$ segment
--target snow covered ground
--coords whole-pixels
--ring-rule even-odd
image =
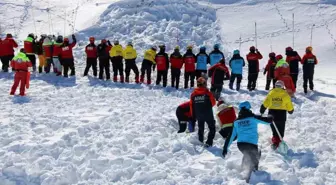
[[[40,74],[33,75],[30,88],[26,97],[8,96],[14,73],[6,74],[0,73],[0,119],[0,184],[49,184],[197,184],[244,184],[240,167],[242,156],[234,143],[228,156],[224,160],[221,156],[223,140],[217,134],[214,147],[205,150],[198,146],[196,134],[177,134],[177,122],[175,116],[176,106],[189,98],[191,91],[140,85],[103,82],[91,77],[82,77],[84,65],[81,45],[76,52],[77,60],[77,76],[69,79],[57,78],[52,75]],[[254,21],[258,21],[258,47],[266,57],[270,49],[270,42],[274,51],[283,52],[285,47],[291,44],[291,30],[287,29],[285,22],[290,27],[291,12],[295,12],[297,19],[295,48],[302,54],[310,39],[308,26],[313,22],[316,26],[313,44],[315,53],[321,61],[316,70],[316,92],[305,96],[302,92],[302,80],[299,84],[294,114],[288,117],[285,139],[288,143],[291,150],[287,159],[271,150],[269,144],[271,129],[265,126],[260,127],[260,142],[263,152],[260,164],[260,171],[252,181],[255,184],[336,184],[336,151],[333,146],[336,138],[335,116],[336,112],[335,89],[336,79],[331,70],[335,65],[336,53],[325,23],[333,34],[336,30],[334,1],[325,1],[323,5],[315,1],[274,1],[275,4],[265,0],[227,1],[212,0],[210,5],[207,0],[197,4],[193,1],[177,1],[160,0],[151,2],[145,1],[143,6],[139,1],[121,0],[114,4],[109,5],[112,1],[60,1],[53,0],[45,1],[12,1],[0,1],[0,10],[10,12],[0,14],[2,25],[10,25],[12,17],[18,16],[25,17],[22,5],[26,3],[25,7],[35,7],[34,15],[36,20],[48,21],[48,12],[36,10],[53,6],[54,31],[63,32],[63,7],[75,8],[80,4],[77,15],[76,28],[80,37],[85,38],[93,34],[111,39],[118,38],[124,43],[129,39],[133,40],[140,54],[151,44],[166,43],[170,49],[179,41],[184,48],[190,41],[197,46],[202,45],[211,46],[213,42],[221,41],[227,55],[234,49],[239,47],[239,38],[242,34],[242,53],[246,54],[250,45],[254,44]],[[265,81],[261,74],[258,83],[258,91],[250,93],[244,89],[238,92],[225,89],[223,95],[229,101],[236,105],[241,101],[248,100],[253,104],[253,111],[257,112],[267,92],[263,90]],[[21,30],[16,32],[19,38],[24,38],[28,32],[35,32],[30,12]],[[39,32],[49,29],[41,27],[43,23],[35,23]],[[69,9],[68,23],[74,22]],[[195,18],[198,12],[202,12],[202,17]],[[71,24],[67,29],[69,35],[72,31]],[[279,11],[286,21],[281,21]],[[133,24],[138,29],[131,29]]]

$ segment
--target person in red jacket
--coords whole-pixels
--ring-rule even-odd
[[[192,132],[194,131],[195,125],[195,120],[192,118],[190,110],[190,101],[186,101],[188,102],[183,103],[178,106],[176,110],[176,114],[179,124],[179,128],[178,133],[182,133],[186,131],[188,125],[190,126],[189,131]]]
[[[37,48],[36,41],[35,41],[37,37],[32,33],[30,33],[24,42],[24,48],[27,56],[31,62],[32,63],[32,67],[34,72],[36,71],[36,58],[35,53],[37,52]]]
[[[246,56],[248,63],[248,83],[247,87],[249,91],[255,90],[257,82],[259,70],[259,60],[263,58],[263,57],[259,51],[253,46],[251,46],[250,49],[250,53]]]
[[[5,36],[7,37],[1,42],[1,47],[0,52],[2,56],[1,59],[3,66],[2,64],[2,69],[4,72],[8,72],[9,64],[9,63],[12,59],[14,56],[14,48],[17,48],[18,46],[18,45],[15,41],[12,36],[13,35],[9,33]]]
[[[188,46],[187,49],[186,53],[184,54],[183,59],[184,64],[185,72],[184,76],[185,80],[184,88],[186,89],[188,88],[189,78],[190,80],[190,87],[192,88],[194,87],[195,75],[196,75],[195,70],[196,57],[192,50],[193,48],[192,46]]]
[[[179,46],[176,46],[173,53],[172,53],[170,57],[171,69],[171,85],[174,89],[174,86],[177,90],[179,87],[179,83],[180,79],[181,69],[183,65],[183,58],[180,52],[180,50]]]
[[[17,88],[20,83],[20,96],[25,96],[25,91],[27,80],[27,79],[28,68],[33,66],[32,65],[25,53],[25,49],[21,49],[19,53],[15,56],[11,62],[11,67],[15,69],[14,83],[11,89],[10,94],[10,95],[14,95]]]
[[[159,51],[156,55],[155,59],[157,70],[157,76],[156,85],[159,85],[161,82],[161,78],[163,81],[163,87],[166,87],[167,85],[167,80],[169,65],[169,57],[167,53],[165,52],[165,48],[166,48],[164,44],[163,45],[159,45],[160,50]]]
[[[267,73],[267,77],[265,90],[269,90],[270,88],[271,81],[272,81],[273,87],[273,88],[275,87],[276,79],[274,73],[276,64],[277,64],[276,58],[276,54],[273,52],[272,51],[269,55],[269,59],[267,64],[266,66],[263,74],[266,75]]]
[[[53,62],[57,77],[58,75],[59,77],[62,73],[62,68],[60,55],[61,53],[61,46],[63,43],[63,36],[59,35],[56,40],[53,44]]]
[[[75,35],[72,35],[72,40],[74,41],[70,44],[68,38],[64,38],[63,44],[61,45],[61,49],[60,56],[62,64],[64,68],[63,74],[64,72],[64,77],[68,77],[68,73],[69,67],[71,71],[70,76],[74,76],[75,74],[75,70],[73,52],[73,47],[75,47],[76,43],[76,39]]]
[[[229,80],[230,78],[230,73],[226,65],[225,64],[225,60],[223,57],[219,62],[210,68],[208,74],[209,72],[209,77],[211,77],[211,88],[210,90],[213,94],[217,101],[219,98],[223,88],[224,80]]]
[[[97,59],[98,57],[97,48],[94,42],[95,42],[95,38],[94,37],[90,37],[89,40],[90,43],[86,46],[85,50],[87,57],[86,63],[86,67],[84,71],[84,76],[87,76],[90,68],[91,68],[92,65],[93,73],[94,77],[97,77]]]
[[[316,57],[312,52],[313,48],[310,46],[306,48],[306,53],[303,57],[301,61],[301,63],[303,66],[303,79],[304,81],[303,86],[305,95],[307,92],[307,88],[308,82],[309,80],[309,86],[310,90],[314,91],[314,85],[313,81],[315,65],[319,64],[318,63],[318,61]]]
[[[284,85],[286,89],[286,90],[291,97],[293,97],[295,92],[296,92],[296,89],[291,76],[290,75],[287,70],[283,71],[279,74],[278,80],[283,81]]]

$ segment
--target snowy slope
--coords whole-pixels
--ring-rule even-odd
[[[224,159],[220,156],[223,141],[218,134],[215,139],[215,147],[205,150],[198,146],[196,134],[177,134],[177,122],[175,116],[175,107],[189,98],[191,91],[131,84],[127,85],[109,82],[103,82],[90,77],[81,77],[85,61],[81,53],[82,47],[87,41],[83,41],[76,52],[77,60],[77,77],[67,79],[57,78],[52,75],[33,75],[27,97],[8,97],[14,73],[6,74],[0,73],[0,93],[1,97],[0,126],[0,184],[41,184],[45,185],[56,184],[168,184],[244,184],[240,167],[242,157],[234,143],[228,156]],[[137,6],[138,1],[122,0],[109,6],[110,1],[100,1],[80,1],[76,24],[80,37],[84,39],[93,34],[111,39],[118,38],[124,43],[129,39],[133,40],[140,53],[151,44],[166,42],[170,48],[176,45],[177,39],[183,47],[193,40],[195,45],[210,45],[220,39],[225,50],[229,52],[239,46],[239,36],[242,35],[242,50],[244,54],[254,42],[254,21],[258,21],[259,32],[258,47],[267,56],[271,37],[273,51],[283,51],[286,46],[291,44],[291,34],[279,19],[272,3],[266,0],[228,1],[211,0],[212,4],[205,1],[189,4],[184,1],[167,0],[153,1],[153,6]],[[295,112],[288,119],[285,138],[291,149],[288,160],[270,150],[271,128],[264,126],[260,126],[260,142],[263,154],[260,163],[260,172],[253,182],[263,184],[336,184],[336,151],[333,146],[336,138],[335,116],[336,112],[334,89],[336,84],[334,76],[327,69],[334,65],[331,59],[335,58],[335,51],[323,24],[327,20],[330,29],[335,30],[333,1],[329,1],[319,7],[322,16],[316,16],[317,0],[299,4],[298,1],[275,1],[289,25],[292,10],[296,11],[298,21],[296,46],[301,54],[309,41],[309,33],[304,29],[309,25],[311,17],[316,18],[316,41],[315,51],[321,62],[317,69],[316,81],[319,92],[304,96],[300,88],[295,101]],[[264,78],[260,77],[258,84],[259,90],[251,93],[243,89],[239,93],[225,89],[223,95],[229,101],[236,105],[241,101],[250,100],[254,111],[258,113],[259,107],[267,92],[263,90]],[[0,6],[1,10],[11,11],[5,17],[13,17],[17,15],[9,7],[13,7],[22,14],[23,7],[6,1]],[[55,15],[64,16],[61,8],[68,7],[65,1],[49,0]],[[18,35],[23,39],[28,32],[34,31],[30,14]],[[48,1],[32,1],[33,5],[42,8],[48,7]],[[62,34],[64,21],[61,17],[56,25]],[[41,10],[40,19],[48,20],[48,14]],[[195,13],[203,12],[199,22],[195,21]],[[75,8],[78,1],[66,1]],[[134,23],[138,29],[131,30],[129,22]],[[68,23],[74,21],[69,9]],[[69,35],[72,31],[71,24],[67,29]],[[1,24],[11,25],[11,21],[7,21]],[[35,12],[35,20],[40,15]],[[328,74],[328,78],[321,77]]]

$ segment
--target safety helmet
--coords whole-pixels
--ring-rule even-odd
[[[197,80],[197,86],[200,87],[206,87],[206,81],[204,77],[199,77]]]
[[[28,34],[28,37],[34,38],[34,34],[33,33],[29,33],[31,34]]]
[[[279,55],[276,56],[276,60],[278,61],[284,58],[283,57],[280,53]]]
[[[219,45],[218,43],[214,45],[214,49],[219,49],[220,47],[220,43]]]
[[[293,51],[293,48],[292,47],[288,47],[284,50],[287,51]]]
[[[220,58],[222,59],[218,62],[224,64],[225,64],[225,58]]]
[[[6,34],[6,38],[12,38],[13,37],[12,34],[8,33]]]
[[[65,42],[69,42],[69,38],[65,37],[63,41]]]
[[[249,101],[243,101],[245,102],[241,102],[239,105],[239,110],[242,110],[244,108],[250,110],[251,109],[251,105]]]
[[[156,51],[157,50],[157,46],[153,45],[152,44],[151,49],[152,49]]]
[[[201,46],[200,49],[200,51],[205,51],[206,49],[206,47],[205,46]]]
[[[270,58],[275,58],[276,56],[277,55],[273,52],[269,53],[269,55]]]
[[[255,46],[251,46],[250,49],[251,52],[254,52],[256,50]]]
[[[235,55],[239,55],[240,53],[241,52],[237,49],[238,50],[234,50],[233,53]]]
[[[127,43],[128,46],[133,46],[133,44],[131,40],[130,39]]]
[[[310,46],[309,45],[306,49],[306,52],[312,52],[313,48]]]
[[[89,39],[90,42],[94,42],[95,40],[95,39],[92,35]]]
[[[276,84],[275,82],[275,87],[278,88],[284,88],[284,86],[285,86],[283,81],[279,80],[277,80]]]
[[[161,49],[166,47],[165,44],[160,44],[159,47]]]
[[[175,46],[174,50],[180,50],[180,47],[179,46]]]
[[[192,45],[188,45],[187,48],[187,50],[192,50],[193,48],[193,46]]]
[[[117,40],[114,40],[114,44],[117,45],[119,45],[119,40],[115,39]]]

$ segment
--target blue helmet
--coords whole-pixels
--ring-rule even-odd
[[[215,44],[214,47],[214,49],[219,49],[220,48],[220,44]]]
[[[240,51],[239,50],[235,50],[234,49],[233,54],[236,55],[240,54]]]
[[[239,110],[242,110],[240,109],[245,108],[249,110],[250,108],[251,110],[251,106],[250,102],[246,101],[245,102],[241,102],[239,105]]]
[[[205,51],[206,49],[206,47],[205,46],[201,46],[200,49],[201,51]]]

